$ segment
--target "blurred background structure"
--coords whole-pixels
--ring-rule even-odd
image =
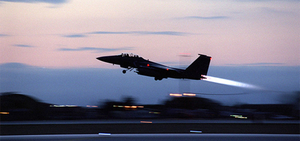
[[[294,92],[286,104],[242,104],[230,106],[225,106],[213,100],[189,94],[170,94],[169,99],[159,104],[154,104],[150,105],[137,103],[133,97],[126,97],[119,101],[107,100],[103,102],[100,102],[96,105],[76,106],[78,105],[59,105],[41,102],[34,98],[27,95],[19,94],[11,92],[6,93],[2,93],[0,97],[1,102],[0,113],[0,117],[1,121],[49,120],[76,120],[99,119],[172,119],[172,118],[176,119],[180,118],[185,119],[228,119],[251,120],[299,120],[299,108],[300,110],[299,100],[300,92]]]

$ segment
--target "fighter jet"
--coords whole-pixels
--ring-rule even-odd
[[[135,69],[137,74],[142,75],[153,77],[154,77],[155,80],[161,80],[165,78],[189,79],[197,80],[206,79],[204,78],[206,77],[202,75],[207,75],[208,70],[211,58],[212,57],[200,54],[199,53],[200,56],[190,65],[185,69],[174,68],[157,63],[147,60],[143,59],[143,58],[133,54],[122,53],[121,55],[108,56],[98,57],[97,59],[104,62],[121,65],[119,66],[126,69],[122,71],[125,74],[127,70],[131,71],[131,70]]]

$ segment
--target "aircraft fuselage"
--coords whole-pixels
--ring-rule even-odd
[[[205,75],[206,75],[208,69],[209,63],[211,57],[210,57],[203,55],[200,56],[192,65],[194,64],[194,66],[189,66],[186,70],[182,69],[169,67],[164,65],[147,60],[143,59],[143,58],[136,55],[128,54],[122,54],[120,55],[108,56],[98,57],[97,59],[104,62],[121,65],[120,66],[120,67],[125,68],[129,70],[131,70],[135,68],[137,73],[141,75],[143,75],[153,77],[157,80],[161,80],[161,79],[170,77],[171,78],[193,79],[199,80],[204,78],[199,70]],[[200,66],[198,70],[196,67],[195,69],[195,65],[199,66],[199,65],[204,65],[204,69]],[[203,60],[202,61],[202,63],[198,61],[199,63],[195,62],[200,59],[199,58]],[[127,72],[123,69],[123,73]],[[203,61],[204,58],[206,60],[204,61]],[[198,74],[194,74],[198,72]]]

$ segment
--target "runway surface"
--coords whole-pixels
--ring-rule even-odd
[[[4,121],[0,123],[0,125],[28,125],[51,124],[132,124],[139,123],[144,120],[129,119],[127,120],[76,120],[68,120],[48,121]],[[300,121],[298,120],[256,120],[258,121],[252,120],[208,120],[190,119],[186,120],[182,119],[179,120],[175,119],[150,119],[152,120],[147,120],[145,121],[150,121],[153,123],[266,123],[264,124],[272,123],[276,123],[280,124],[281,123],[296,124],[300,124]]]
[[[113,134],[185,134],[190,133],[190,130],[196,130],[200,131],[205,134],[300,134],[299,121],[264,121],[254,122],[250,120],[99,120],[95,121],[27,121],[5,122],[0,122],[0,135],[45,135],[68,134],[95,134],[101,132],[107,132]]]
[[[191,134],[135,134],[113,134],[103,133],[101,134],[78,134],[56,135],[24,135],[4,136],[0,136],[0,141],[23,141],[27,140],[34,141],[63,141],[99,141],[97,140],[106,141],[154,141],[152,140],[159,141],[197,141],[202,140],[217,141],[221,141],[219,140],[226,141],[299,141],[300,137],[299,134]]]

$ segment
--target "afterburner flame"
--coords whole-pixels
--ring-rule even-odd
[[[251,89],[262,90],[262,88],[261,87],[250,84],[245,83],[231,80],[221,78],[210,76],[203,76],[207,79],[202,79],[202,80],[210,82],[222,84],[232,86],[244,88]]]

